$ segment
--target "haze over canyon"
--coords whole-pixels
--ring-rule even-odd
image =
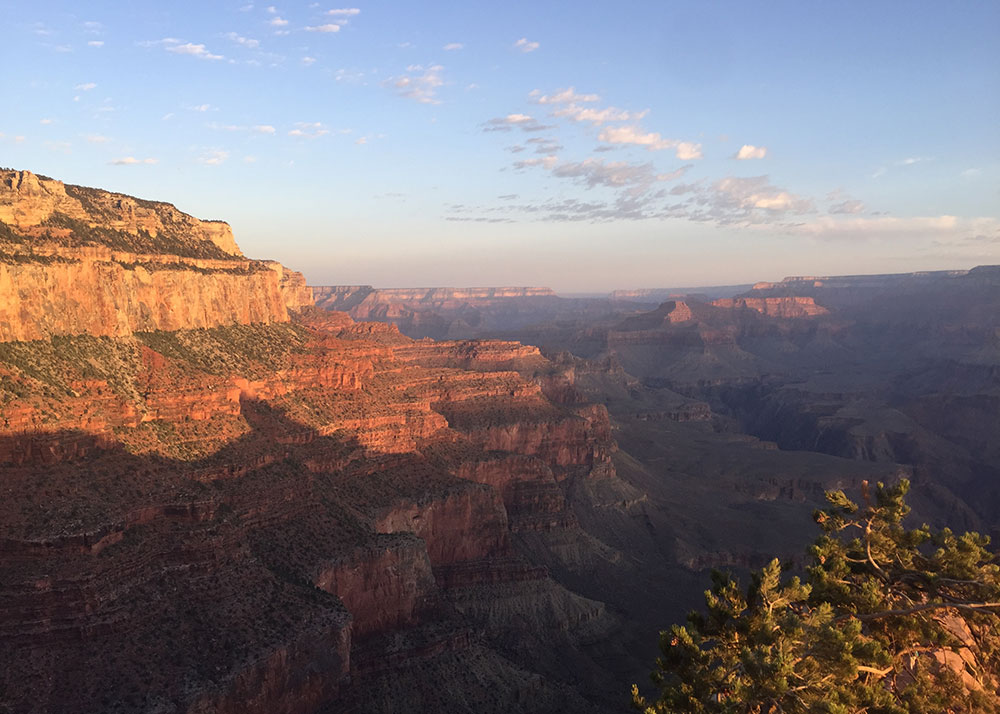
[[[709,568],[756,569],[776,555],[795,568],[814,533],[810,516],[828,490],[910,478],[916,519],[1000,534],[1000,266],[910,274],[788,278],[784,281],[697,289],[633,289],[586,297],[563,297],[543,287],[378,289],[368,286],[309,286],[294,268],[243,256],[226,222],[198,220],[167,203],[63,183],[25,170],[2,169],[0,184],[0,712],[621,712],[632,681],[644,682],[656,652],[656,634],[698,603]]]

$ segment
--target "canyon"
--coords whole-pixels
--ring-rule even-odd
[[[624,709],[632,681],[643,681],[656,653],[656,633],[699,603],[707,568],[747,570],[778,556],[794,565],[813,533],[810,515],[828,489],[912,477],[918,517],[997,533],[1000,390],[1000,268],[918,275],[799,279],[717,289],[635,291],[603,297],[562,298],[546,288],[378,289],[369,286],[307,287],[301,275],[275,262],[244,258],[225,223],[195,219],[174,207],[6,169],[0,172],[0,611],[0,712],[610,712]]]

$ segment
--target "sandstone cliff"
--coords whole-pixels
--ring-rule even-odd
[[[165,203],[145,201],[114,193],[68,185],[24,171],[0,170],[0,341],[44,339],[54,335],[83,334],[120,337],[141,331],[213,327],[218,325],[288,322],[288,312],[311,304],[311,296],[302,276],[274,262],[243,259],[227,224],[216,221],[200,221]]]

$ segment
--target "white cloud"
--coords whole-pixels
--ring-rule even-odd
[[[762,159],[766,157],[767,151],[767,147],[758,147],[746,144],[741,147],[733,157],[738,160]]]
[[[859,200],[846,200],[844,201],[829,207],[828,213],[833,214],[856,214],[864,212],[865,208],[865,204]]]
[[[434,65],[426,68],[420,65],[411,65],[407,67],[408,74],[392,78],[382,84],[392,88],[401,96],[412,99],[420,103],[433,104],[440,103],[436,96],[437,89],[445,83],[441,75],[444,68],[440,65]]]
[[[283,27],[288,25],[289,21],[284,19],[279,16],[276,16],[269,21],[268,25],[275,27]],[[271,10],[271,8],[268,9]]]
[[[971,168],[963,170],[959,175],[964,178],[976,178],[982,174],[982,170],[977,168]]]
[[[113,160],[108,163],[111,165],[139,165],[141,164],[150,165],[158,163],[158,159],[152,158],[139,159],[132,156],[127,156],[122,158]]]
[[[49,125],[53,124],[56,120],[49,118],[42,118],[39,122],[40,124],[45,125]]]
[[[897,165],[906,166],[911,165],[922,162],[932,160],[928,157],[909,157],[897,162],[896,161]]]
[[[358,138],[355,142],[356,145],[362,145],[367,144],[368,140],[367,137],[362,136]]]
[[[971,241],[993,240],[1000,236],[1000,220],[993,217],[960,218],[955,216],[943,215],[918,217],[892,217],[888,216],[872,217],[836,218],[829,216],[820,216],[816,220],[788,227],[791,232],[826,240],[900,240],[909,243],[918,240],[933,240],[955,247]]]
[[[686,166],[668,174],[657,174],[652,163],[638,164],[631,164],[627,162],[605,162],[597,159],[589,158],[581,162],[570,162],[556,166],[552,171],[553,175],[562,178],[578,178],[590,188],[601,185],[619,188],[627,186],[637,186],[650,187],[654,182],[674,180],[684,174],[691,166]]]
[[[597,125],[614,121],[636,121],[642,119],[648,114],[648,109],[641,112],[631,112],[613,107],[598,109],[587,107],[581,107],[575,104],[570,104],[564,108],[554,111],[553,115],[559,117],[566,117],[578,122],[586,121]]]
[[[357,8],[342,8],[340,9],[334,9],[327,11],[327,14],[331,16],[355,16],[359,15],[361,11]]]
[[[198,163],[205,165],[214,166],[219,165],[226,161],[229,157],[229,152],[222,149],[208,149],[197,159]]]
[[[81,91],[88,91],[93,89],[97,87],[97,83],[90,82],[76,85],[74,89]]]
[[[107,137],[102,135],[93,134],[95,135],[86,135],[85,138],[87,142],[97,144],[101,144],[109,142],[111,140]]]
[[[215,109],[212,105],[206,103],[204,104],[186,107],[190,110],[198,112],[205,112]]]
[[[229,32],[225,36],[235,43],[250,49],[255,49],[259,48],[260,44],[259,40],[242,36],[235,32]]]
[[[336,24],[323,24],[325,25],[313,26],[308,26],[304,29],[309,32],[332,33],[340,32],[340,25]]]
[[[589,103],[599,101],[600,97],[596,94],[578,94],[573,86],[568,88],[557,90],[551,95],[542,95],[540,90],[536,89],[528,94],[538,103],[543,104],[576,103]]]
[[[528,41],[524,36],[514,43],[514,48],[522,52],[527,53],[537,50],[540,46],[539,42]]]
[[[268,125],[256,125],[252,127],[252,131],[256,133],[268,135],[272,135],[276,133],[275,127]]]
[[[275,14],[278,12],[276,7],[272,5],[267,7],[266,10],[269,14]]]
[[[558,157],[554,156],[547,156],[543,158],[532,158],[518,161],[513,164],[515,168],[520,169],[537,166],[541,166],[546,169],[551,169],[558,163]]]
[[[608,144],[625,144],[643,146],[652,151],[670,149],[674,149],[677,158],[681,160],[690,160],[702,158],[701,144],[673,139],[664,139],[659,133],[651,132],[644,132],[637,127],[606,127],[599,136],[599,140]]]
[[[464,45],[461,43],[448,43],[442,47],[443,50],[448,51],[454,51],[463,49]]]
[[[315,57],[305,56],[301,58],[302,65],[309,66],[313,64],[317,61]]]
[[[103,47],[105,41],[97,40],[87,41],[87,45],[91,47],[98,48]]]
[[[540,131],[552,128],[553,126],[543,125],[530,115],[515,113],[502,117],[494,118],[487,121],[484,125],[484,132],[503,131],[505,132],[510,131],[514,128],[518,128],[526,132],[533,132]]]
[[[714,220],[720,223],[766,222],[789,215],[801,215],[814,212],[813,201],[771,185],[767,175],[753,177],[726,177],[714,183],[708,191],[703,193],[697,202],[698,206],[690,217],[696,220]]]
[[[240,12],[248,12],[252,10],[253,10],[254,6],[253,4],[247,4],[245,5],[244,5],[239,8]]]
[[[168,39],[160,41],[164,46],[165,50],[172,53],[190,56],[205,60],[223,60],[224,56],[212,53],[206,49],[205,44],[186,43],[180,44],[178,40]]]
[[[301,138],[314,139],[330,133],[328,129],[320,122],[297,122],[294,129],[289,131],[287,135]]]

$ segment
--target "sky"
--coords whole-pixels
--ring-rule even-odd
[[[304,273],[310,284],[371,284],[379,287],[545,285],[564,292],[743,283],[784,277],[968,268],[1000,259],[1000,2],[588,2],[285,2],[0,1],[1,61],[0,166],[29,170],[66,181],[172,203],[197,217],[228,220],[247,256],[277,260]]]

